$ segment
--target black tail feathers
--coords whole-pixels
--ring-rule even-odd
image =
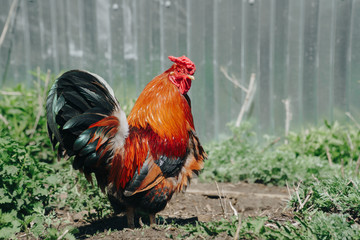
[[[48,129],[49,136],[54,148],[59,142],[58,156],[63,157],[64,155],[71,156],[75,154],[73,148],[75,141],[82,132],[89,128],[90,125],[112,114],[119,106],[117,101],[113,94],[113,91],[102,78],[94,74],[84,71],[76,70],[72,70],[65,73],[58,78],[51,89],[48,96],[46,104]]]

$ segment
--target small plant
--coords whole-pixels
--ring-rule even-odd
[[[309,182],[305,185],[300,186],[298,192],[299,198],[295,194],[290,202],[290,206],[295,208],[297,210],[303,212],[310,211],[314,209],[320,210],[327,213],[340,213],[348,216],[349,220],[360,223],[360,190],[359,192],[360,185],[359,181],[355,179],[351,180],[352,179],[334,177],[326,180],[320,181],[316,179],[312,182]],[[300,202],[308,197],[308,201],[301,203]]]

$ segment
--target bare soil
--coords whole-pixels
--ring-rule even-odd
[[[205,222],[229,218],[235,214],[238,214],[244,217],[251,216],[267,216],[272,219],[281,220],[286,220],[291,218],[291,214],[286,208],[287,203],[289,196],[287,189],[283,187],[267,186],[259,184],[239,183],[235,184],[225,183],[199,183],[193,182],[186,192],[175,195],[166,208],[156,216],[158,225],[154,227],[147,226],[148,220],[140,217],[138,227],[133,230],[127,228],[126,217],[121,215],[111,217],[90,223],[83,221],[81,217],[68,215],[67,219],[71,219],[73,224],[79,229],[79,233],[75,235],[77,239],[167,239],[173,237],[182,236],[186,238],[190,236],[182,230],[166,224],[174,222],[180,225],[189,224],[194,224],[198,221]],[[226,235],[216,236],[216,239],[227,239]]]

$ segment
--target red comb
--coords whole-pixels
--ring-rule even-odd
[[[172,56],[168,56],[169,59],[173,62],[179,65],[181,65],[185,67],[189,73],[187,74],[193,75],[195,73],[196,69],[195,65],[190,59],[185,56],[177,57]]]

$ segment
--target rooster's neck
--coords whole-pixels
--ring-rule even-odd
[[[156,77],[148,84],[140,95],[128,117],[128,124],[139,129],[146,129],[149,127],[160,137],[170,140],[175,139],[180,141],[184,138],[188,139],[188,131],[194,129],[193,118],[191,113],[191,109],[186,99],[175,85],[170,82],[169,78],[169,73],[166,72]]]

